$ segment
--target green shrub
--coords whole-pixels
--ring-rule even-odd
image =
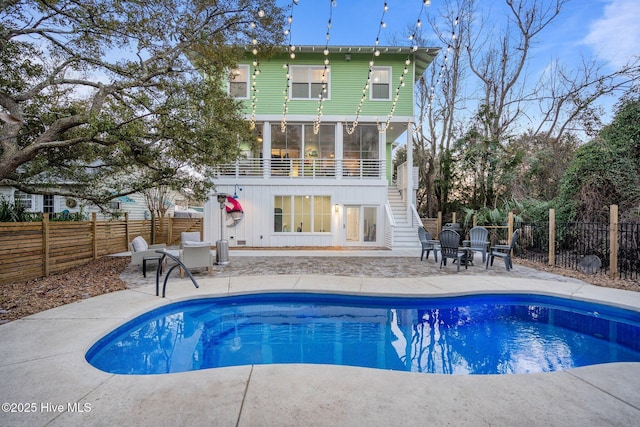
[[[4,197],[0,197],[0,222],[31,222],[40,221],[41,219],[39,215],[27,211],[25,207],[21,205],[18,201],[11,202]]]

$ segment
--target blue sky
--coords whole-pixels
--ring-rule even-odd
[[[565,6],[563,11],[553,24],[545,29],[538,39],[536,48],[532,53],[542,69],[555,58],[564,58],[568,63],[579,58],[577,53],[582,52],[587,56],[593,55],[610,62],[612,67],[618,67],[627,62],[632,55],[640,55],[640,0],[572,0]],[[384,0],[337,0],[330,12],[330,0],[299,0],[297,5],[293,7],[292,43],[298,45],[324,45],[326,41],[327,23],[332,12],[332,23],[329,45],[357,45],[372,46],[376,39],[383,10]],[[384,46],[393,33],[401,33],[410,25],[415,24],[423,4],[422,0],[387,0],[388,8],[384,20],[387,25],[380,33],[380,42]],[[497,22],[504,21],[503,2],[486,0],[478,3],[486,12],[489,7]],[[425,24],[428,16],[439,16],[437,9],[443,5],[443,0],[431,0],[431,6],[423,8],[421,20]],[[291,4],[291,0],[277,0],[281,6]]]

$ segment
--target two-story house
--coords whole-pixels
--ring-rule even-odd
[[[243,101],[245,115],[255,126],[255,140],[241,142],[243,157],[233,164],[220,165],[214,178],[217,192],[236,196],[222,207],[213,193],[205,206],[205,239],[214,242],[222,238],[228,240],[230,247],[364,247],[397,249],[419,247],[416,229],[419,219],[415,210],[416,173],[405,165],[393,182],[392,150],[399,143],[408,143],[407,164],[412,165],[411,135],[414,118],[414,86],[439,51],[435,48],[333,46],[327,51],[321,46],[295,47],[294,55],[288,50],[258,64],[250,51],[237,68],[230,73],[229,94]]]

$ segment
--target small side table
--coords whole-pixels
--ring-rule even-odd
[[[474,252],[470,247],[466,246],[464,247],[460,247],[459,250],[463,252],[464,252],[464,256],[460,259],[461,261],[461,265],[468,266],[473,266],[474,254]]]
[[[146,279],[147,264],[147,261],[157,261],[159,264],[162,260],[162,256],[156,256],[155,255],[151,256],[143,257],[142,263],[143,275]],[[160,271],[162,274],[162,267],[160,267]]]

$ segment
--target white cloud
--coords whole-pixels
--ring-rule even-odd
[[[638,42],[640,38],[640,2],[636,0],[611,0],[604,8],[602,16],[591,23],[588,33],[583,41],[592,48],[597,55],[603,59],[610,61],[613,66],[619,67],[630,61],[632,57],[640,55],[640,46]]]

